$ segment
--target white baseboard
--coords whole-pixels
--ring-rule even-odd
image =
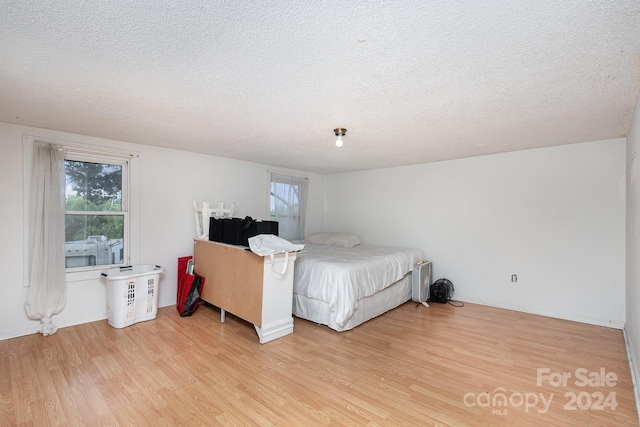
[[[158,300],[158,308],[174,305],[175,307],[176,303],[177,303],[175,298],[170,299]]]
[[[623,332],[630,370],[631,377],[633,385],[636,407],[638,414],[638,420],[640,424],[640,397],[638,388],[640,383],[640,370],[638,367],[637,358],[635,353],[633,349],[635,348],[633,340],[627,332],[626,328],[623,328]]]
[[[34,320],[27,326],[20,327],[14,330],[0,331],[0,341],[23,336],[39,333],[40,329],[40,321]],[[58,328],[62,328],[96,321],[105,320],[107,319],[106,313],[101,312],[94,315],[71,318],[66,318],[62,321],[56,321],[56,317],[54,316],[54,322]],[[161,304],[159,302],[159,307],[175,305],[175,300],[173,301],[166,301]]]
[[[458,297],[461,301],[499,308],[533,314],[554,318],[605,327],[622,330],[624,327],[624,321],[616,322],[618,321],[611,321],[562,315],[557,313],[548,312],[528,307],[503,304],[498,304],[488,301],[471,298],[467,298],[463,296]]]
[[[40,328],[40,324],[38,323],[33,326],[7,331],[0,333],[0,341],[19,337],[34,334],[39,332]]]
[[[289,318],[268,324],[261,326],[263,327],[254,326],[258,335],[260,339],[260,343],[263,344],[273,340],[284,336],[292,333],[294,326],[293,322],[293,318]]]
[[[39,333],[40,331],[41,324],[39,320],[31,320],[29,326],[9,331],[0,332],[0,340],[10,339],[33,334]],[[100,314],[92,317],[85,317],[67,318],[63,320],[57,319],[55,314],[53,318],[52,317],[53,322],[57,327],[59,329],[67,327],[106,319],[105,315]]]

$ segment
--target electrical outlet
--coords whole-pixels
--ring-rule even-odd
[[[512,274],[511,277],[511,282],[516,283],[518,279],[516,274]]]

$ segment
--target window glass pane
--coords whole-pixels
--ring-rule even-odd
[[[66,268],[100,265],[123,264],[124,238],[124,215],[97,215],[67,214],[65,220],[66,242],[65,247],[66,261]]]
[[[126,219],[124,215],[91,215],[83,212],[123,212],[122,199],[123,165],[118,164],[73,160],[66,159],[65,163],[66,181],[65,196],[66,202],[65,235],[66,239],[65,250],[67,268],[120,264],[124,264],[124,231]]]
[[[122,177],[123,169],[121,165],[69,160],[65,160],[66,182],[66,211],[122,211]]]
[[[298,195],[299,190],[298,185],[276,182],[271,182],[271,204],[270,209],[271,217],[274,218],[279,215],[298,215],[299,200]]]

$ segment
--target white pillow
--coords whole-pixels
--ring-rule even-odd
[[[328,232],[317,232],[305,237],[305,241],[312,244],[331,246],[350,248],[362,244],[358,236],[350,233]]]

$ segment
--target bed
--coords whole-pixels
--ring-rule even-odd
[[[328,326],[337,331],[348,331],[364,322],[396,307],[411,299],[412,278],[411,274],[414,264],[423,259],[422,251],[415,249],[362,244],[356,235],[344,233],[315,233],[304,240],[305,247],[297,255],[294,271],[293,298],[293,314],[298,317]]]

